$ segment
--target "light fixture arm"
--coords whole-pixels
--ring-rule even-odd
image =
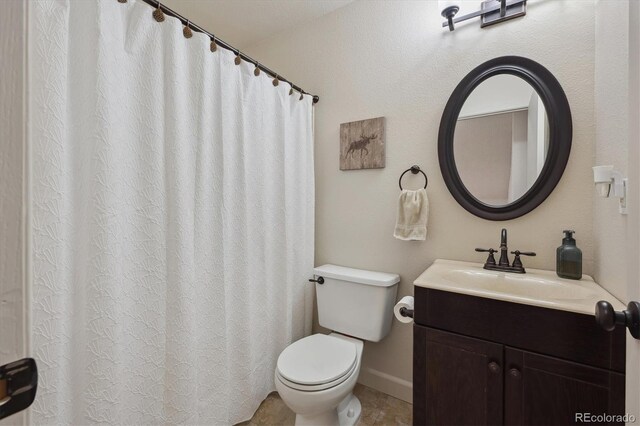
[[[443,23],[443,27],[448,25],[450,31],[454,31],[454,17],[457,13],[459,11],[459,7],[457,6],[450,6],[446,8],[441,12],[442,16],[447,19],[447,23]]]
[[[445,8],[441,14],[448,20],[442,23],[443,28],[448,26],[450,31],[454,31],[454,24],[478,17],[483,18],[482,27],[490,25],[517,17],[522,16],[526,13],[525,8],[527,0],[488,0],[483,3],[480,10],[457,17],[454,17],[460,9],[456,6],[450,6]],[[495,12],[499,12],[499,17],[488,22],[484,22],[485,16]],[[514,10],[510,11],[509,9],[521,5],[522,9]]]

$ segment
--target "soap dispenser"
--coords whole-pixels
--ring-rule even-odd
[[[557,248],[557,264],[556,269],[558,277],[578,280],[582,278],[582,252],[576,245],[576,240],[572,237],[575,231],[571,230],[564,230],[565,236],[562,241],[562,245]]]

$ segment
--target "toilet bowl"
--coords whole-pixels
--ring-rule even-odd
[[[360,418],[361,408],[360,402],[352,393],[360,371],[363,344],[360,340],[335,333],[329,335],[315,334],[301,339],[286,348],[278,359],[275,377],[276,388],[283,401],[296,413],[296,425],[337,425],[346,426],[355,425]]]
[[[361,403],[352,393],[359,375],[364,341],[379,342],[389,333],[400,275],[351,268],[328,264],[314,268],[314,273],[318,278],[315,285],[319,324],[333,332],[329,335],[315,334],[301,339],[288,346],[279,356],[275,373],[275,386],[285,404],[296,413],[296,425],[320,425],[351,426],[356,424],[361,414]]]

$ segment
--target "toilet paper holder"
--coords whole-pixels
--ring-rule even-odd
[[[400,308],[399,312],[403,317],[407,317],[414,318],[414,311],[415,310],[404,307]]]

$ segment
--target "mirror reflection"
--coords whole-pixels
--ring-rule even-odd
[[[497,207],[509,204],[517,200],[529,190],[536,181],[545,163],[549,142],[548,121],[544,105],[534,88],[521,78],[508,74],[500,74],[489,78],[477,86],[465,101],[457,120],[454,136],[454,155],[457,170],[463,183],[469,192],[480,201],[488,205]]]

